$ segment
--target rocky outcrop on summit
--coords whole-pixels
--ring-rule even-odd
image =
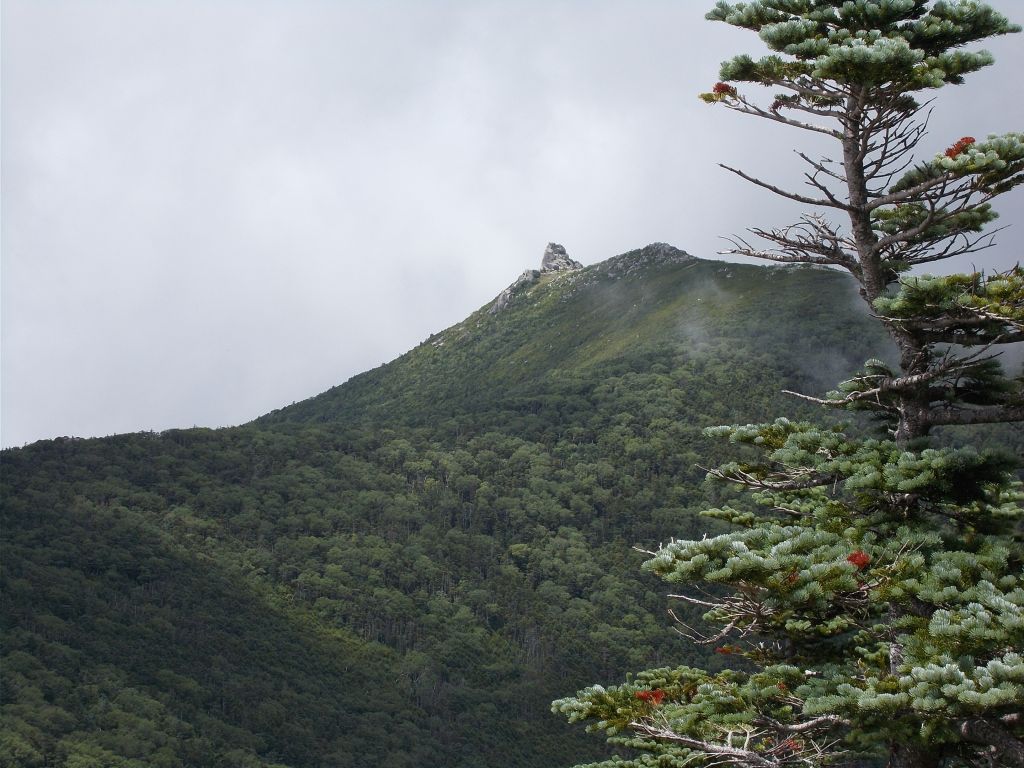
[[[562,245],[555,243],[549,243],[545,249],[540,270],[531,269],[524,271],[514,283],[507,288],[497,297],[488,310],[491,314],[495,314],[507,307],[516,293],[521,289],[534,283],[545,273],[570,271],[583,268],[582,264],[570,258]]]
[[[546,248],[542,259],[541,272],[573,270],[583,268],[582,264],[570,258],[562,245],[555,243],[549,243]]]
[[[599,266],[611,277],[620,277],[636,273],[645,268],[673,263],[684,263],[698,260],[688,253],[668,244],[659,242],[651,244],[643,248],[626,253],[608,260]]]

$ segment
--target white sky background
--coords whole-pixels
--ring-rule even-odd
[[[707,258],[724,245],[717,237],[751,226],[789,223],[799,211],[716,168],[721,160],[779,182],[794,178],[791,148],[807,148],[806,135],[703,104],[695,96],[715,83],[719,62],[735,53],[759,51],[755,35],[702,20],[712,0],[528,1],[128,0],[118,1],[3,0],[2,11],[2,443],[5,447],[61,435],[92,436],[147,429],[236,424],[317,393],[396,356],[491,300],[525,268],[537,268],[547,241],[562,242],[571,256],[588,264],[660,240]],[[1024,35],[989,41],[998,63],[959,88],[941,89],[924,154],[939,152],[962,136],[1024,129],[1019,73],[1024,71]],[[1020,225],[1002,234],[1000,248],[976,256],[977,266],[1007,266],[1019,259]],[[999,204],[1003,224],[1020,222],[1024,195],[1017,190]],[[1019,21],[1024,20],[1024,3],[994,3]]]

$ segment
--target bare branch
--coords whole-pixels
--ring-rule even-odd
[[[742,113],[761,117],[804,130],[824,134],[839,139],[843,138],[840,131],[785,117],[777,112],[766,110],[748,101],[742,97],[737,97],[734,102],[726,105],[729,109]]]
[[[823,158],[818,161],[813,160],[803,152],[794,150],[797,155],[803,160],[810,165],[817,171],[845,184],[846,180],[845,176],[840,173],[830,169],[827,164],[836,164],[829,158]]]
[[[934,177],[905,190],[876,197],[866,203],[865,210],[869,212],[878,208],[908,201],[918,197],[925,192],[949,183],[955,176],[948,172],[940,176]]]
[[[840,235],[820,214],[803,215],[800,222],[781,229],[766,230],[753,228],[752,233],[776,245],[778,250],[767,250],[754,247],[740,237],[725,238],[734,245],[734,249],[723,252],[760,258],[785,263],[809,263],[830,266],[840,266],[855,274],[859,275],[859,265],[855,256],[846,251],[853,246],[852,240]]]
[[[767,717],[762,717],[755,721],[759,724],[767,726],[774,730],[783,731],[789,733],[803,733],[824,726],[850,726],[850,721],[844,718],[834,715],[823,715],[805,722],[793,724],[785,724]]]
[[[668,728],[641,721],[635,721],[629,724],[633,730],[639,734],[654,739],[673,742],[701,751],[710,756],[729,758],[732,765],[753,768],[776,768],[781,764],[776,760],[767,758],[751,750],[734,747],[702,740],[680,734]]]
[[[1002,227],[987,234],[976,237],[971,237],[965,232],[959,232],[951,236],[946,236],[918,243],[893,250],[887,258],[895,259],[905,264],[918,265],[983,251],[994,246],[994,234],[1002,229]],[[945,245],[940,246],[941,240],[948,240]]]
[[[811,198],[797,193],[787,191],[749,175],[742,171],[723,164],[718,164],[724,169],[731,172],[752,183],[768,190],[783,197],[807,204],[817,206],[839,208],[844,210],[848,210],[849,206],[836,200],[822,199]]]
[[[748,487],[774,491],[787,491],[808,489],[830,484],[835,481],[837,476],[832,473],[820,473],[809,470],[795,472],[796,478],[789,480],[772,480],[757,477],[749,473],[739,470],[734,470],[727,472],[714,469],[708,472],[709,476]]]

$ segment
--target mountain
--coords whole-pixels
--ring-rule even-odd
[[[813,412],[779,392],[785,388],[821,392],[870,357],[890,353],[880,330],[859,306],[852,283],[839,273],[813,268],[770,268],[702,260],[657,243],[586,268],[550,246],[541,265],[461,323],[432,336],[400,358],[319,395],[236,428],[175,430],[90,440],[60,439],[2,452],[2,668],[0,766],[459,766],[565,766],[601,755],[602,745],[548,714],[548,702],[591,682],[669,661],[715,663],[681,641],[670,625],[663,585],[637,570],[645,548],[671,536],[699,536],[709,524],[695,512],[725,490],[703,487],[701,468],[724,459],[729,449],[701,437],[704,426]]]
[[[791,385],[820,390],[830,386],[865,360],[863,355],[885,349],[885,336],[866,316],[852,282],[837,272],[811,267],[765,267],[701,260],[665,244],[654,244],[584,269],[546,271],[528,270],[503,295],[453,327],[432,336],[404,356],[315,397],[263,417],[257,423],[435,424],[442,418],[463,422],[482,417],[499,426],[524,408],[524,400],[548,400],[560,391],[584,391],[607,373],[655,373],[679,363],[703,376],[720,354],[738,362],[754,376],[764,376],[764,385],[754,398],[792,408],[792,400],[776,400],[771,378],[781,376]],[[674,389],[700,394],[705,389],[699,380],[682,382]],[[749,418],[761,418],[769,413],[752,407]],[[725,406],[739,404],[726,397]]]

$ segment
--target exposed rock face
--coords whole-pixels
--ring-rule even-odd
[[[516,281],[504,290],[494,301],[489,309],[490,314],[495,314],[507,307],[516,293],[523,287],[533,283],[540,277],[541,272],[537,270],[525,270]]]
[[[544,272],[579,269],[584,266],[580,263],[570,258],[562,245],[555,243],[549,243],[546,248],[542,260],[541,270]]]
[[[659,242],[651,244],[640,249],[626,253],[608,260],[604,265],[606,274],[612,277],[619,277],[635,273],[641,270],[652,266],[673,263],[683,263],[697,260],[693,256],[668,244]]]
[[[556,243],[549,243],[545,249],[540,270],[527,270],[511,285],[498,296],[489,308],[490,314],[496,314],[505,308],[519,291],[537,281],[543,273],[561,272],[580,269],[584,266],[568,256],[564,247]]]

